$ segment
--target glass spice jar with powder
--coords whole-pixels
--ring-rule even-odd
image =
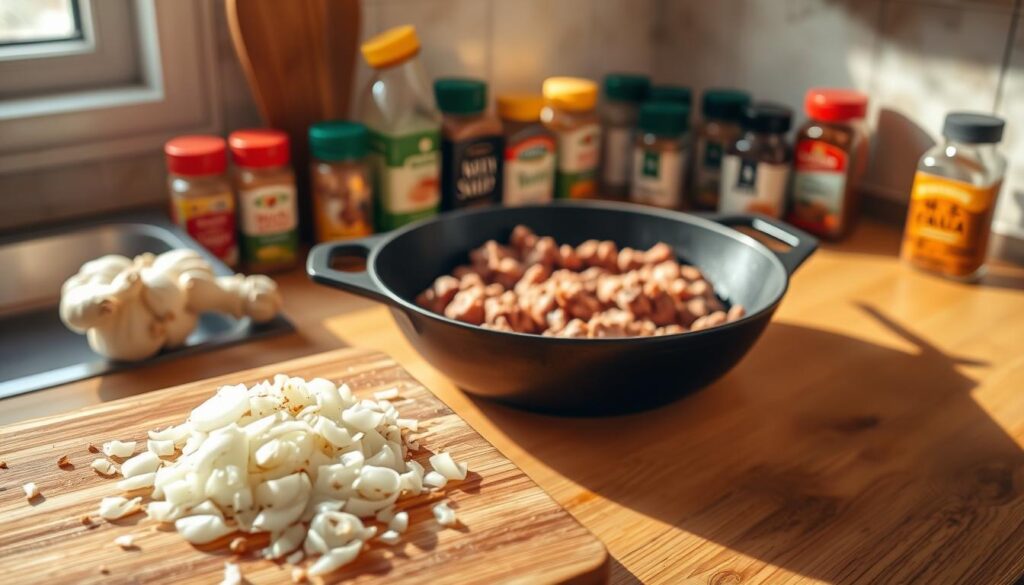
[[[311,126],[308,131],[312,157],[311,174],[315,235],[318,242],[361,237],[373,233],[373,194],[371,174],[368,159],[368,134],[365,126],[355,122],[337,120],[317,123]]]
[[[502,121],[504,137],[504,181],[502,200],[504,204],[510,206],[551,202],[553,198],[557,150],[554,134],[540,122],[540,115],[543,108],[543,96],[530,94],[508,94],[497,97],[497,110]]]
[[[744,111],[741,121],[743,135],[731,144],[723,156],[718,211],[725,213],[759,213],[780,219],[785,211],[786,198],[791,162],[791,149],[786,138],[792,122],[792,110],[784,105],[763,102],[750,105]]]
[[[168,181],[173,219],[194,239],[215,256],[229,266],[234,267],[239,263],[239,252],[236,231],[236,205],[230,182],[225,173],[227,164],[225,140],[217,136],[201,135],[180,136],[167,142],[164,148],[166,164],[169,172]]]
[[[232,132],[228,140],[235,166],[234,182],[239,201],[240,228],[243,260],[247,270],[253,272],[270,272],[289,269],[296,265],[298,254],[298,220],[297,197],[294,174],[290,164],[290,144],[287,134],[279,130],[265,129],[249,129]]]

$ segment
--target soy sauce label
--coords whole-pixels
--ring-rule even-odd
[[[503,156],[502,138],[498,136],[487,136],[457,142],[448,140],[442,140],[442,209],[448,210],[474,206],[489,205],[500,201],[500,188],[502,184]]]

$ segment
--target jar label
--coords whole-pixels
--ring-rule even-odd
[[[194,239],[215,256],[229,266],[235,266],[238,262],[239,256],[237,240],[234,198],[230,192],[223,192],[218,194],[187,198],[181,197],[175,198],[173,207],[174,219]]]
[[[631,199],[636,202],[663,207],[676,208],[680,206],[682,181],[684,176],[686,160],[682,151],[659,151],[642,148],[634,148],[633,177],[631,189]]]
[[[697,145],[698,163],[695,170],[696,180],[696,191],[694,199],[697,206],[706,209],[717,209],[720,187],[721,168],[724,146],[721,142],[701,137]]]
[[[368,236],[373,233],[373,210],[372,190],[364,174],[353,173],[344,177],[344,182],[332,176],[330,181],[314,174],[314,209],[316,236],[319,242]]]
[[[787,183],[790,169],[789,164],[773,164],[744,158],[734,155],[727,155],[723,158],[719,207],[719,211],[729,213],[760,213],[774,217],[780,217],[784,207]]]
[[[575,130],[559,133],[558,138],[558,170],[556,180],[556,198],[592,198],[596,196],[596,172],[601,139],[599,125],[589,124]]]
[[[631,174],[630,167],[632,156],[634,132],[628,127],[607,127],[604,138],[603,181],[606,185],[622,186],[626,185]]]
[[[1001,184],[1001,180],[987,186],[977,186],[956,180],[918,171],[913,184],[902,248],[902,256],[920,267],[953,277],[966,277],[978,270],[984,262],[994,206]]]
[[[440,134],[438,129],[396,136],[371,131],[369,145],[377,169],[375,191],[378,195],[377,224],[379,231],[391,230],[416,220],[436,215],[440,199]]]
[[[553,137],[542,135],[529,138],[515,144],[507,144],[505,150],[504,189],[504,203],[508,205],[519,205],[550,202],[553,198],[556,158],[555,142]]]
[[[836,234],[842,226],[842,216],[849,161],[849,155],[842,149],[832,144],[816,140],[801,140],[796,147],[794,157],[793,204],[789,219],[792,223],[798,226],[820,234]]]
[[[499,189],[502,181],[503,157],[502,139],[499,135],[475,138],[456,142],[448,140],[442,140],[442,208],[446,210],[493,204],[500,201]]]
[[[294,185],[280,184],[253,188],[239,191],[239,196],[242,242],[242,246],[245,262],[255,264],[291,263],[295,260],[297,252],[297,211],[296,190]]]

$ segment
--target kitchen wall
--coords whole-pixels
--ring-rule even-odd
[[[813,84],[862,88],[872,96],[870,119],[875,135],[867,188],[879,201],[904,203],[919,154],[938,139],[944,113],[954,108],[996,112],[1010,120],[1003,149],[1012,162],[996,223],[996,230],[1024,238],[1024,69],[1024,32],[1021,0],[530,0],[363,0],[363,37],[367,37],[397,24],[414,23],[422,36],[425,66],[431,75],[471,75],[486,78],[494,91],[537,90],[542,79],[554,73],[598,77],[610,71],[639,71],[653,75],[657,81],[690,84],[698,94],[704,87],[730,85],[749,89],[759,98],[785,102],[799,110],[805,89]],[[0,194],[19,193],[52,192],[62,184],[75,185],[75,197],[47,195],[36,197],[0,196],[0,228],[148,202],[164,202],[162,159],[156,152],[43,174],[38,172],[0,175]],[[220,1],[215,9],[217,70],[226,131],[258,123],[258,116],[232,49]],[[102,181],[66,181],[63,175],[83,174],[88,167],[103,169]],[[361,62],[353,92],[360,91],[370,72]]]

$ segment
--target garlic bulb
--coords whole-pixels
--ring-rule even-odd
[[[90,347],[99,354],[113,359],[134,361],[151,357],[162,349],[180,346],[195,328],[201,313],[211,311],[228,313],[238,318],[248,316],[257,322],[270,321],[281,309],[281,299],[274,281],[263,275],[248,276],[238,275],[216,277],[209,263],[195,250],[177,249],[155,256],[147,252],[132,259],[111,254],[86,263],[64,283],[61,290],[60,318],[71,331],[86,334]]]

